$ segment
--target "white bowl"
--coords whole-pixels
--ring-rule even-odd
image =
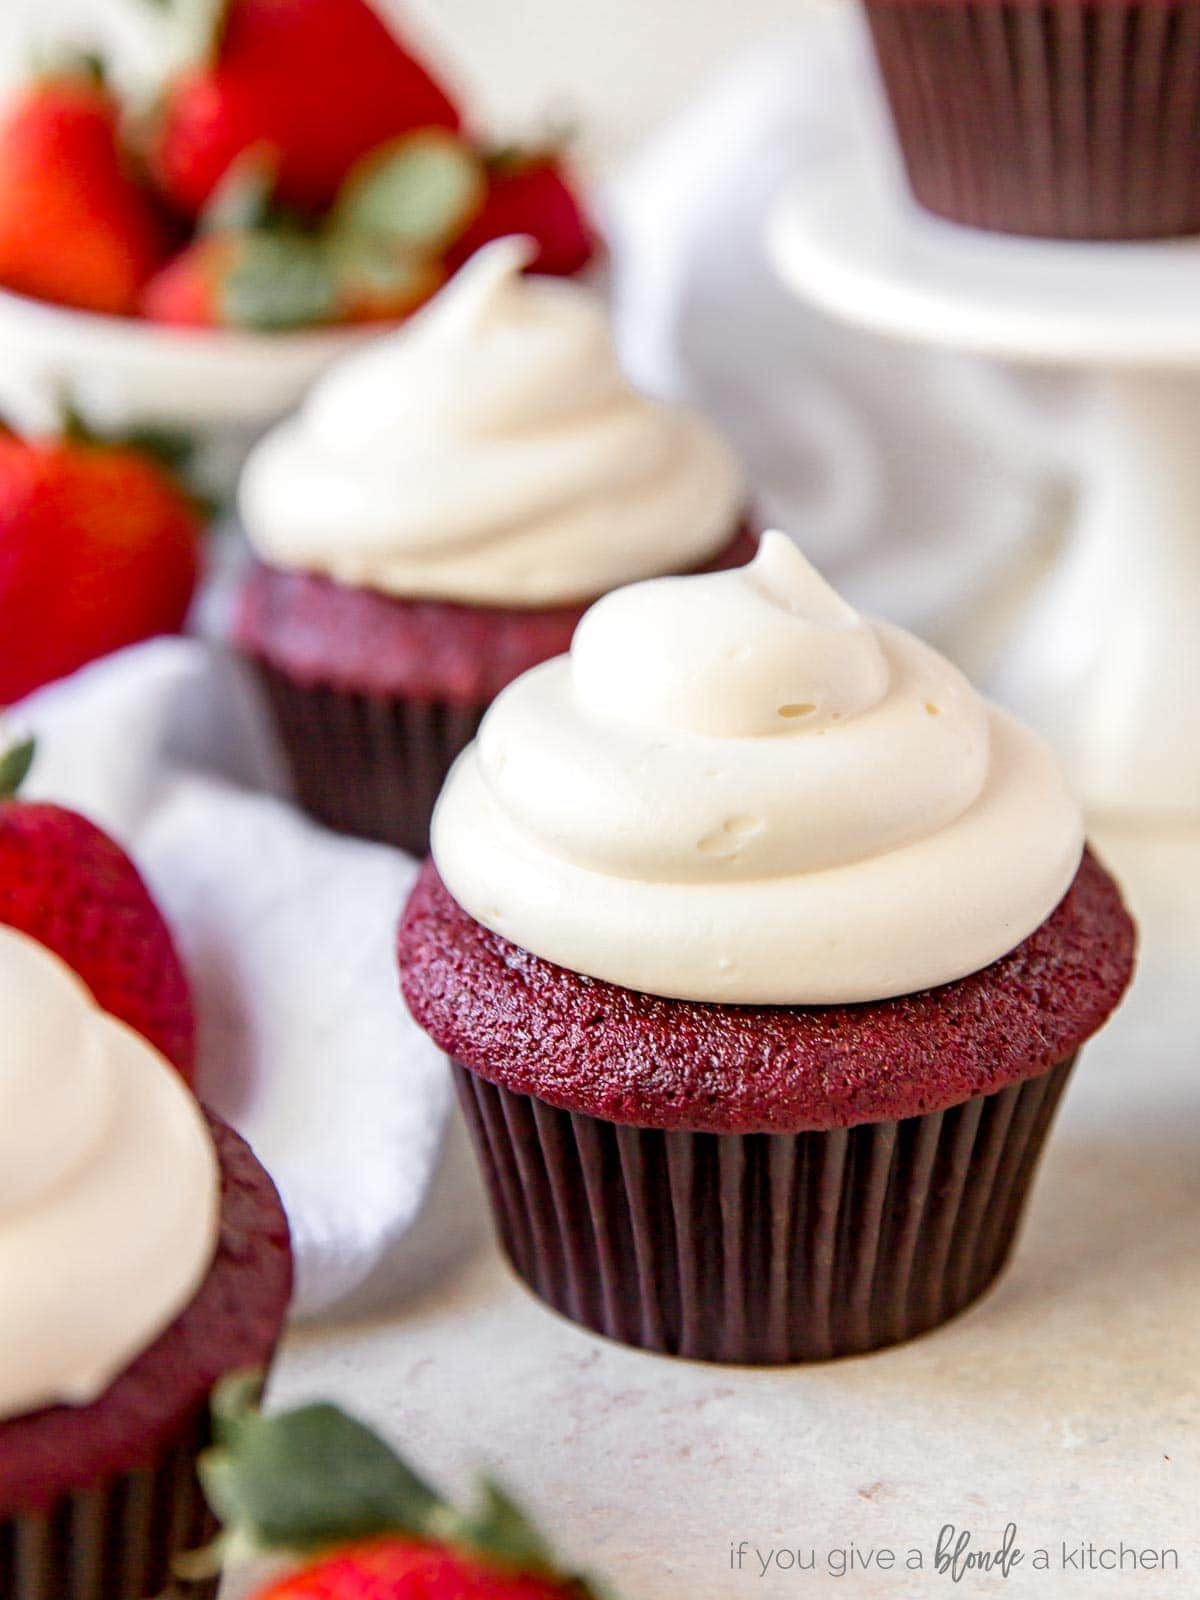
[[[298,403],[318,375],[340,355],[377,329],[357,328],[274,334],[162,327],[146,321],[107,316],[66,308],[0,290],[0,404],[20,426],[46,426],[66,399],[89,421],[106,428],[149,427],[193,433],[201,452],[204,486],[219,491],[227,488],[253,438]]]

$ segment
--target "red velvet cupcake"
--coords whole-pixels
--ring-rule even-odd
[[[1069,239],[1138,239],[1200,233],[1200,12],[1192,0],[863,0],[914,195],[925,208],[961,223],[1004,232]]]
[[[146,1600],[167,1590],[173,1557],[203,1542],[213,1529],[196,1479],[195,1458],[207,1442],[209,1392],[223,1373],[268,1365],[280,1335],[292,1283],[287,1225],[271,1181],[235,1133],[201,1113],[180,1079],[141,1036],[100,1009],[70,970],[43,946],[14,930],[0,927],[0,994],[7,1026],[0,1047],[0,1275],[6,1291],[0,1303],[0,1594],[31,1600]]]
[[[525,243],[505,239],[480,251],[441,295],[396,334],[357,354],[319,384],[301,413],[265,439],[249,461],[241,488],[241,514],[257,558],[240,595],[234,641],[262,676],[302,804],[322,822],[424,854],[431,810],[445,775],[500,689],[529,668],[564,651],[586,605],[615,586],[662,573],[705,570],[745,561],[749,550],[741,477],[724,442],[698,417],[638,395],[620,374],[606,315],[593,292],[576,282],[521,275]]]
[[[1084,846],[1079,814],[1045,745],[978,697],[950,664],[900,630],[864,621],[834,597],[782,536],[768,535],[758,559],[740,573],[643,583],[600,602],[578,628],[571,657],[538,667],[502,695],[450,779],[434,820],[433,853],[401,922],[399,956],[404,992],[415,1018],[451,1057],[506,1249],[518,1273],[552,1306],[584,1326],[650,1349],[706,1360],[791,1363],[863,1352],[925,1332],[964,1308],[993,1282],[1011,1249],[1045,1137],[1080,1048],[1114,1009],[1132,973],[1134,931],[1115,884]]]

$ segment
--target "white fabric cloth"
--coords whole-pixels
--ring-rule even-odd
[[[40,750],[25,792],[78,808],[130,849],[171,925],[193,983],[200,1024],[199,1088],[203,1098],[247,1137],[279,1186],[292,1225],[298,1269],[297,1314],[326,1312],[386,1273],[392,1290],[405,1287],[398,1246],[418,1220],[436,1170],[449,1103],[448,1073],[439,1054],[408,1017],[399,993],[394,954],[395,929],[416,866],[398,851],[333,835],[311,824],[274,792],[279,783],[268,736],[236,668],[219,650],[197,640],[158,640],[109,658],[23,702],[14,719],[37,735]]]

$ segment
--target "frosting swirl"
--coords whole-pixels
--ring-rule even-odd
[[[162,1332],[195,1295],[213,1260],[218,1234],[219,1172],[211,1138],[195,1100],[165,1060],[139,1034],[100,1010],[71,970],[36,941],[0,925],[0,1255],[0,1419],[56,1403],[89,1404]]]
[[[981,699],[952,664],[903,630],[862,618],[832,592],[787,538],[772,532],[748,567],[720,574],[652,580],[611,594],[588,610],[570,653],[529,671],[502,693],[450,775],[433,821],[433,855],[449,891],[478,920],[533,953],[579,972],[650,993],[693,1000],[805,1005],[882,999],[934,986],[984,968],[1039,927],[1065,893],[1081,861],[1083,822],[1053,754],[1039,738]]]
[[[480,251],[433,301],[400,330],[347,358],[316,385],[301,411],[266,436],[247,462],[240,490],[240,510],[251,544],[269,564],[312,571],[394,595],[493,605],[544,607],[593,598],[614,586],[652,575],[702,566],[733,537],[742,499],[741,477],[728,448],[704,419],[638,394],[622,376],[604,307],[594,292],[573,281],[522,275],[529,241],[505,238]]]

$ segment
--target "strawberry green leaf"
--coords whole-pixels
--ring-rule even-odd
[[[364,233],[432,254],[440,253],[460,235],[482,206],[487,186],[483,163],[468,145],[443,130],[425,129],[381,146],[356,167],[345,184],[334,209],[332,227],[335,233]]]
[[[264,1416],[252,1403],[258,1385],[244,1375],[214,1403],[215,1446],[201,1457],[200,1473],[205,1492],[229,1539],[239,1547],[260,1551],[306,1551],[387,1532],[421,1534],[439,1505],[438,1495],[369,1428],[329,1404],[314,1404],[277,1416]]]
[[[498,1482],[486,1476],[479,1483],[479,1505],[465,1516],[450,1507],[440,1507],[433,1513],[432,1536],[455,1547],[473,1552],[484,1562],[520,1574],[541,1577],[557,1585],[575,1600],[615,1600],[610,1591],[590,1576],[566,1574],[547,1540],[524,1510]]]
[[[430,266],[425,258],[380,238],[367,235],[341,235],[330,238],[327,248],[328,258],[337,278],[344,284],[380,294],[418,294],[429,279]]]
[[[43,51],[35,51],[32,65],[36,77],[43,80],[79,80],[99,89],[108,89],[108,68],[104,57],[96,51],[79,49],[61,44],[56,44]]]
[[[480,1506],[466,1516],[455,1515],[445,1530],[454,1543],[464,1545],[514,1570],[551,1576],[556,1570],[554,1557],[547,1542],[524,1511],[498,1483],[488,1477],[480,1481]]]
[[[341,234],[330,237],[326,244],[327,257],[336,285],[339,311],[351,321],[376,318],[402,318],[423,304],[445,281],[445,270],[441,264],[404,246],[365,234]]]
[[[216,187],[198,219],[198,231],[202,233],[243,232],[260,228],[269,220],[279,165],[279,154],[269,143],[259,143],[246,150],[232,162]]]
[[[547,123],[536,140],[526,143],[510,142],[480,147],[479,154],[488,172],[498,177],[513,176],[535,168],[562,162],[579,139],[579,129],[571,119],[557,118]]]
[[[16,743],[0,753],[0,799],[9,799],[17,793],[32,767],[36,750],[36,741],[31,738]]]
[[[160,427],[148,425],[127,428],[117,435],[105,435],[106,440],[137,451],[150,457],[174,476],[185,479],[199,452],[199,439],[182,428]]]
[[[230,325],[263,331],[281,331],[327,322],[336,312],[336,292],[332,272],[320,242],[299,235],[256,232],[238,238],[235,259],[217,293],[222,320]]]

